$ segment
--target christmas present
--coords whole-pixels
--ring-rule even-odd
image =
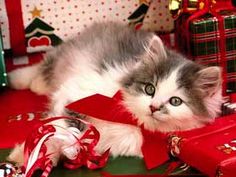
[[[91,0],[83,1],[75,1],[67,0],[46,2],[42,0],[18,0],[10,1],[4,0],[0,2],[0,19],[2,28],[4,48],[10,50],[15,55],[23,55],[28,52],[44,51],[75,35],[79,35],[81,31],[87,28],[92,22],[111,21],[118,21],[125,24],[134,25],[136,29],[141,28],[153,31],[171,31],[174,26],[173,19],[168,9],[168,1],[140,0],[118,1],[119,0],[105,1],[95,1]]]
[[[222,115],[229,115],[235,113],[236,113],[236,103],[235,102],[231,102],[230,101],[223,103],[222,108]]]
[[[164,44],[165,45],[169,48],[176,49],[177,46],[176,45],[177,43],[175,39],[175,33],[173,32],[169,33],[158,33],[157,35],[160,37]]]
[[[37,63],[43,60],[44,55],[43,54],[45,53],[41,52],[43,53],[40,52],[36,52],[38,53],[33,53],[22,56],[16,57],[10,57],[12,56],[5,57],[5,63],[7,72],[9,72],[13,70],[18,68],[23,67],[29,66]]]
[[[1,29],[0,31],[0,87],[4,87],[7,86],[7,76],[5,66],[4,56],[3,45],[2,40]]]
[[[223,86],[224,93],[231,93],[236,91],[236,63],[236,44],[235,46],[236,38],[236,11],[224,11],[207,13],[211,11],[208,9],[204,9],[190,15],[186,14],[182,14],[175,22],[176,28],[176,40],[178,43],[178,47],[180,51],[186,53],[191,58],[197,62],[206,65],[218,65],[222,67],[224,81]]]
[[[45,117],[44,113],[46,110],[46,106],[48,102],[47,98],[44,96],[40,96],[33,93],[28,90],[23,90],[15,91],[17,90],[6,89],[1,93],[0,98],[0,113],[1,111],[0,120],[0,131],[1,129],[0,137],[1,141],[0,142],[0,149],[5,148],[13,148],[15,144],[23,142],[27,136],[33,129],[34,125],[38,123],[43,117]],[[22,101],[16,101],[18,100],[23,100],[25,104],[22,104]]]
[[[218,118],[215,123],[199,129],[189,131],[189,132],[176,133],[176,135],[173,134],[170,139],[170,144],[171,154],[178,157],[185,162],[211,177],[221,176],[222,177],[235,177],[236,169],[236,118],[235,120],[236,113],[230,116]]]
[[[221,115],[223,116],[232,114],[236,113],[236,93],[232,93],[234,94],[230,94],[229,96],[225,96],[224,98],[225,102],[222,104],[222,108],[221,109],[222,113]]]
[[[233,9],[236,4],[231,0],[219,0],[215,1],[211,0],[210,1],[206,0],[170,0],[169,5],[169,9],[172,15],[175,19],[179,17],[182,14],[192,14],[206,7],[206,4],[211,6],[210,8],[215,11],[216,9],[217,11],[224,10],[227,6],[227,9]]]

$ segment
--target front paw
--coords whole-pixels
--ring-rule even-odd
[[[24,143],[16,145],[14,149],[12,150],[7,158],[8,161],[13,162],[17,165],[15,166],[22,166],[24,163]]]

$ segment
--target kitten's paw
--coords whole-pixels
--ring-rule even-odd
[[[15,163],[15,165],[19,167],[24,165],[24,156],[23,147],[22,149],[21,145],[17,145],[7,158],[8,161]],[[59,160],[60,154],[53,154],[50,158],[52,162],[53,166],[57,166]]]
[[[39,95],[45,95],[49,93],[50,93],[50,89],[46,84],[44,80],[41,75],[38,75],[37,77],[33,79],[30,85],[30,87],[31,91],[32,91],[38,94]]]
[[[34,65],[21,68],[19,68],[8,73],[8,78],[10,87],[14,88],[15,89],[28,89],[30,87],[31,83],[34,79],[39,73],[39,70],[40,64],[36,64]]]
[[[8,159],[11,163],[12,162],[16,163],[17,166],[22,166],[24,163],[24,143],[22,144],[16,145],[16,147],[12,150],[10,154],[7,158],[7,161]]]
[[[31,82],[31,78],[28,77],[30,76],[25,76],[24,71],[24,69],[20,69],[22,68],[14,70],[9,73],[8,74],[8,78],[9,86],[12,88],[20,90],[29,88],[30,82]]]

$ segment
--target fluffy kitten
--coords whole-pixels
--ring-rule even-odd
[[[50,96],[51,102],[49,110],[51,116],[55,116],[62,115],[66,113],[64,106],[72,102],[93,94],[98,93],[108,96],[113,96],[117,90],[121,90],[124,96],[124,104],[130,112],[134,114],[137,119],[139,124],[144,124],[145,128],[152,131],[156,130],[163,132],[185,130],[200,127],[209,122],[214,120],[220,111],[222,101],[221,90],[221,79],[220,68],[216,67],[204,67],[186,59],[181,55],[164,47],[160,39],[154,33],[142,31],[136,31],[128,27],[117,23],[110,22],[108,23],[97,23],[86,29],[81,35],[70,40],[59,46],[46,54],[45,60],[38,64],[11,72],[9,73],[10,83],[13,88],[20,89],[24,89],[29,88],[33,91],[39,94],[46,94]],[[100,142],[97,146],[97,151],[103,151],[111,147],[111,155],[142,156],[141,152],[142,138],[141,132],[138,128],[133,126],[103,121],[86,117],[86,120],[92,122],[100,132],[101,136]],[[14,161],[22,164],[22,147],[14,150],[9,158]],[[68,122],[59,121],[55,123],[67,127],[72,125]]]

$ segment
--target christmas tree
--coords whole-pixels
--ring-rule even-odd
[[[28,47],[46,46],[54,46],[60,44],[62,40],[57,36],[53,33],[54,29],[54,28],[50,26],[46,23],[41,20],[37,17],[26,27],[28,28],[25,29],[27,44]]]

